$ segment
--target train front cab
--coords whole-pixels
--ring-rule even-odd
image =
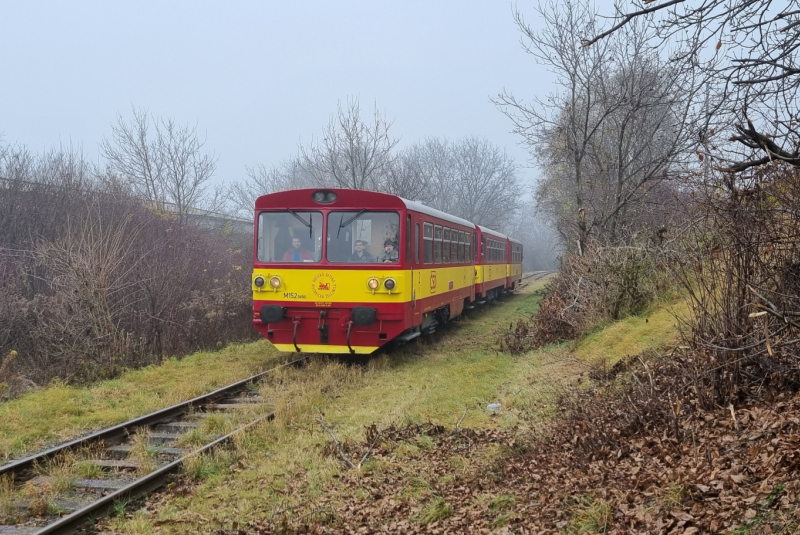
[[[490,300],[501,294],[507,288],[508,274],[509,270],[507,264],[508,237],[504,235],[482,226],[477,227],[479,253],[475,267],[475,288],[476,298],[480,301]]]
[[[474,225],[419,204],[386,194],[354,190],[297,190],[262,196],[257,200],[253,282],[253,324],[281,352],[370,353],[393,339],[409,340],[461,313],[465,302],[474,299],[472,251]],[[387,240],[392,242],[398,254],[388,262],[380,261]],[[358,248],[367,251],[357,259]]]
[[[400,223],[407,218],[405,206],[399,198],[379,193],[350,190],[295,190],[262,196],[257,200],[253,282],[253,324],[279,350],[289,352],[344,353],[369,353],[411,328],[412,277],[403,244],[408,240],[407,226]],[[392,242],[392,253],[383,244]]]

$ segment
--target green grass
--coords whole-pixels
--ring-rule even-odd
[[[73,438],[89,430],[112,425],[197,396],[253,374],[284,361],[286,357],[278,354],[270,344],[263,342],[231,346],[220,352],[201,352],[180,360],[172,359],[157,367],[153,366],[125,373],[117,379],[106,381],[90,386],[72,386],[56,383],[15,400],[0,403],[0,463],[6,460],[12,455],[19,456],[52,443]]]
[[[302,369],[287,368],[272,376],[260,388],[261,397],[274,403],[275,421],[258,427],[232,452],[237,460],[230,465],[248,467],[233,474],[227,469],[200,474],[196,495],[172,499],[154,518],[168,522],[182,517],[187,509],[223,522],[257,519],[263,507],[290,511],[301,503],[307,506],[335,486],[343,465],[337,456],[320,456],[320,451],[331,439],[316,421],[319,409],[340,441],[363,440],[365,424],[375,423],[379,428],[395,423],[432,421],[453,428],[466,411],[461,427],[490,427],[516,429],[533,402],[544,403],[553,393],[540,385],[542,376],[560,376],[569,371],[561,361],[551,361],[543,351],[515,357],[496,350],[500,330],[521,315],[528,315],[537,308],[540,297],[530,292],[490,306],[444,329],[433,342],[414,344],[400,350],[372,358],[365,364],[349,365],[345,359],[315,358]],[[424,524],[452,514],[452,506],[436,498],[435,492],[425,479],[411,477],[408,485],[397,491],[424,509],[416,519]],[[435,440],[425,435],[397,445],[397,460],[435,447]],[[502,447],[489,448],[479,460],[454,457],[452,461],[465,471],[472,469],[471,463],[492,463],[508,454]],[[403,471],[403,462],[367,462],[361,474]],[[504,405],[499,414],[490,416],[485,407],[492,401]],[[170,526],[178,532],[190,532],[198,526],[178,522]],[[352,460],[357,464],[361,453],[353,452]]]
[[[684,302],[676,299],[672,299],[655,307],[645,314],[627,317],[616,322],[601,327],[575,344],[574,354],[580,359],[587,362],[598,362],[605,360],[608,364],[612,364],[625,357],[640,354],[648,350],[659,350],[678,343],[678,331],[676,325],[676,316],[681,317],[686,315],[688,311]]]
[[[145,532],[155,524],[169,526],[170,532],[191,533],[204,529],[197,518],[217,518],[220,524],[261,520],[270,511],[284,511],[288,518],[310,513],[321,495],[331,507],[357,496],[359,489],[338,483],[343,470],[340,458],[320,453],[332,440],[316,421],[321,410],[327,423],[341,442],[364,440],[365,426],[433,422],[452,429],[463,415],[462,428],[495,428],[522,435],[556,413],[551,400],[584,371],[580,359],[623,353],[629,342],[659,345],[674,338],[673,318],[658,307],[646,317],[628,318],[599,330],[579,344],[564,344],[513,357],[497,350],[500,332],[521,317],[527,318],[536,311],[541,297],[533,292],[544,284],[538,280],[520,294],[501,303],[492,303],[443,329],[430,341],[421,340],[395,351],[350,363],[347,358],[315,357],[303,368],[284,368],[259,386],[260,395],[274,407],[275,420],[235,437],[232,448],[198,458],[183,468],[194,489],[164,501],[162,507],[148,516],[126,514],[114,520],[113,529],[130,533]],[[168,362],[164,367],[129,373],[116,380],[83,389],[55,385],[0,408],[8,412],[12,406],[17,423],[11,426],[0,418],[0,448],[13,449],[15,440],[24,445],[41,444],[45,437],[69,436],[101,422],[113,423],[180,401],[284,361],[265,341]],[[436,439],[423,436],[398,444],[389,459],[372,459],[363,466],[360,478],[387,473],[405,478],[397,493],[418,504],[420,514],[415,519],[424,523],[453,514],[452,505],[437,500],[437,493],[423,474],[411,473],[407,461],[436,446]],[[491,467],[511,452],[506,446],[492,445],[469,455],[454,454],[446,460],[453,475],[430,479],[444,485],[454,477]],[[49,408],[55,420],[29,431],[18,422],[36,412],[35,405],[49,403],[71,402],[73,409]],[[498,496],[488,503],[498,528],[513,517],[513,496]],[[227,418],[210,416],[204,420],[201,433],[218,434],[232,430]],[[601,526],[604,512],[586,504],[585,525]],[[485,410],[488,403],[501,403],[501,409],[494,414]],[[358,464],[360,453],[355,449],[350,457]],[[180,384],[180,395],[169,387]]]
[[[440,497],[435,497],[423,510],[420,516],[419,523],[425,525],[447,518],[452,515],[454,511],[453,506]]]
[[[593,533],[605,533],[613,519],[611,506],[607,501],[600,499],[596,499],[591,496],[587,496],[580,499],[581,507],[576,511],[570,524],[571,531],[578,534]]]

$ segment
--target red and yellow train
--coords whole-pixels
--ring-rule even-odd
[[[443,324],[474,305],[515,289],[522,279],[523,244],[504,235],[418,203],[387,194],[349,189],[309,189],[280,192],[258,197],[255,208],[256,226],[254,239],[253,324],[280,351],[331,353],[370,353],[392,340],[408,341]]]

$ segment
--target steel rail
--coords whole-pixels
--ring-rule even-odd
[[[0,466],[0,476],[8,473],[19,474],[31,469],[35,464],[52,458],[60,453],[97,441],[112,441],[119,438],[129,436],[135,428],[154,425],[176,417],[187,412],[193,408],[202,406],[212,402],[216,399],[237,391],[278,369],[296,364],[307,359],[309,355],[265,371],[245,379],[192,399],[148,414],[67,442],[22,459]]]
[[[266,420],[274,419],[274,413],[269,413],[198,449],[136,480],[130,485],[118,490],[83,508],[78,510],[35,532],[35,535],[67,535],[73,533],[81,527],[86,519],[90,515],[102,513],[117,500],[123,498],[134,498],[150,492],[164,485],[166,476],[178,468],[189,458],[206,452],[221,444],[229,441],[233,436],[250,428]]]

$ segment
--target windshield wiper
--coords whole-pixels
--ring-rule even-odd
[[[294,210],[287,208],[288,211],[296,218],[302,222],[305,226],[309,228],[309,239],[312,239],[313,235],[313,227],[310,221],[311,221],[311,216],[309,213],[309,220],[308,222],[298,215]]]
[[[353,216],[346,221],[344,222],[340,222],[339,227],[337,233],[337,239],[338,239],[341,229],[345,227],[367,211],[366,209],[362,209]]]
[[[366,209],[362,209],[353,216],[350,218],[345,222],[340,223],[339,228],[342,228],[346,226],[363,214],[367,211]]]

